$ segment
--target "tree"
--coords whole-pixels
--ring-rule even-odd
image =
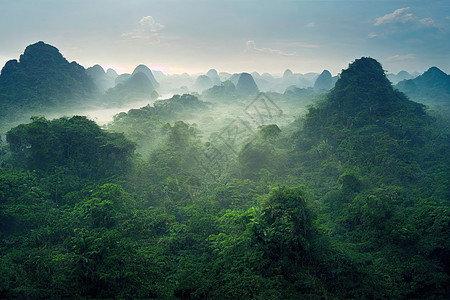
[[[110,176],[114,173],[126,171],[129,160],[134,154],[135,145],[121,134],[104,131],[93,121],[81,116],[76,116],[69,118],[62,118],[49,121],[42,117],[34,117],[30,124],[22,124],[10,130],[7,134],[7,138],[13,157],[13,164],[33,170],[38,170],[46,173],[51,172],[56,168],[63,167],[67,168],[72,172],[83,178],[94,178]]]

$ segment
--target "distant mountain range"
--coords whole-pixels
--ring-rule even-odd
[[[238,94],[239,94],[244,97],[255,95],[259,92],[259,89],[254,80],[251,74],[247,73],[241,73],[239,76],[238,83],[237,81],[236,87]]]
[[[324,70],[319,76],[316,80],[314,84],[313,89],[318,92],[323,91],[327,91],[334,87],[335,84],[338,78],[337,76],[332,77],[331,73],[327,70]]]
[[[136,72],[123,82],[118,84],[114,87],[107,90],[104,96],[104,100],[105,104],[110,105],[120,105],[127,101],[148,100],[153,100],[157,98],[158,94],[155,90],[155,88],[148,76],[142,72]]]
[[[420,74],[411,74],[406,71],[403,70],[396,74],[391,73],[387,74],[387,77],[394,85],[403,80],[406,80],[411,79],[419,75]]]
[[[111,69],[109,69],[105,72],[103,68],[99,65],[98,64],[93,66],[86,69],[86,73],[91,77],[98,88],[103,92],[110,88],[111,88],[115,86],[115,81],[118,76],[118,75],[115,70]]]
[[[18,113],[27,112],[44,112],[49,108],[77,107],[108,102],[119,104],[124,101],[150,99],[157,97],[155,90],[159,85],[149,68],[143,65],[137,66],[132,75],[119,76],[113,69],[104,70],[99,64],[86,69],[77,63],[67,61],[57,48],[40,41],[27,47],[18,60],[13,59],[7,62],[1,71],[0,78],[0,117],[11,116]],[[116,85],[119,80],[120,85]]]
[[[132,74],[133,75],[138,74],[136,73],[141,73],[145,74],[151,83],[154,88],[158,88],[160,85],[156,80],[151,70],[146,66],[142,64],[139,64],[134,70]]]
[[[129,101],[146,99],[151,100],[157,98],[159,89],[165,94],[195,91],[213,97],[225,97],[230,92],[230,99],[254,95],[261,91],[269,91],[288,94],[292,97],[309,94],[313,92],[326,92],[334,87],[338,77],[325,70],[320,74],[315,73],[297,74],[287,69],[281,78],[267,73],[261,75],[257,72],[233,74],[222,72],[218,73],[215,69],[210,69],[206,74],[193,76],[188,74],[174,75],[166,75],[159,71],[154,72],[143,64],[136,67],[132,74],[118,74],[112,69],[104,70],[99,64],[86,69],[77,63],[67,61],[57,48],[41,41],[28,46],[18,60],[11,60],[6,63],[0,74],[0,117],[28,111],[45,112],[47,108],[55,108],[80,106],[88,106],[94,104],[104,104],[117,105]],[[405,70],[395,75],[390,73],[387,78],[392,82],[400,81],[395,87],[409,96],[412,100],[428,104],[435,103],[448,103],[450,98],[450,76],[433,66],[422,75],[415,78]],[[161,83],[153,75],[156,74]]]
[[[413,79],[405,80],[398,83],[395,87],[409,96],[412,100],[426,104],[437,104],[437,103],[449,105],[450,103],[450,75],[445,73],[437,67],[432,67],[421,75]]]

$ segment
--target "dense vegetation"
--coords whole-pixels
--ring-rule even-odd
[[[33,110],[43,110],[53,107],[76,105],[82,102],[92,101],[97,92],[97,89],[92,79],[85,73],[85,69],[75,62],[69,63],[59,52],[57,48],[42,42],[39,42],[28,46],[20,57],[19,61],[15,60],[11,60],[7,62],[1,71],[0,80],[0,102],[2,106],[0,113],[0,119],[11,115],[17,115],[18,112],[27,112]]]
[[[379,63],[371,58],[360,58],[344,70],[334,88],[310,107],[305,115],[288,124],[274,124],[274,118],[242,120],[237,118],[230,123],[218,119],[213,104],[204,102],[191,95],[177,96],[146,107],[119,114],[106,130],[82,116],[50,120],[40,117],[11,129],[6,136],[7,144],[3,145],[0,173],[0,298],[114,298],[307,299],[450,298],[450,274],[450,146],[448,116],[432,117],[423,105],[413,102],[392,87]],[[197,114],[204,116],[197,125],[188,123]],[[255,130],[245,130],[252,120],[259,124]],[[289,103],[302,93],[287,95]],[[223,91],[218,89],[208,93],[222,96]],[[249,105],[241,108],[251,117]],[[243,137],[232,135],[246,131]]]

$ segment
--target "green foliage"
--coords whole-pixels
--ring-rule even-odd
[[[146,107],[117,115],[106,131],[84,117],[78,116],[53,120],[37,117],[10,130],[7,135],[9,150],[1,154],[0,183],[0,298],[11,299],[73,298],[200,299],[399,299],[409,298],[446,299],[450,296],[449,157],[448,120],[444,117],[431,118],[421,105],[411,102],[390,86],[380,65],[371,58],[354,61],[342,74],[334,89],[308,110],[306,116],[288,125],[272,124],[259,127],[212,169],[205,169],[202,160],[216,158],[210,150],[220,148],[219,132],[211,132],[211,140],[205,141],[200,130],[205,128],[185,121],[197,111],[209,111],[209,105],[190,95],[177,96]],[[294,107],[296,96],[292,93],[287,101]],[[136,142],[141,155],[133,155]],[[281,101],[282,95],[272,97]]]
[[[197,113],[205,112],[208,108],[207,103],[200,101],[196,96],[185,94],[183,95],[174,95],[171,99],[155,101],[154,106],[146,106],[139,109],[132,109],[125,113],[123,112],[114,116],[114,122],[108,125],[108,129],[112,131],[124,133],[126,137],[136,143],[138,151],[144,155],[148,155],[156,149],[164,145],[167,137],[167,122],[173,122],[188,118]]]
[[[252,229],[253,231],[255,243],[264,248],[264,260],[268,262],[269,266],[261,266],[271,272],[273,268],[282,274],[291,274],[296,268],[310,260],[311,250],[311,242],[316,234],[316,230],[313,225],[314,220],[310,209],[308,208],[300,190],[298,189],[275,188],[272,192],[270,196],[262,205],[261,211],[258,216]]]
[[[39,170],[45,172],[51,172],[59,167],[63,167],[80,177],[86,177],[95,178],[123,173],[127,167],[128,160],[133,154],[135,147],[133,143],[129,141],[121,134],[103,131],[96,123],[80,116],[75,116],[70,118],[62,118],[49,121],[41,117],[32,118],[32,122],[28,124],[22,124],[10,130],[6,135],[13,157],[13,162],[19,166],[32,170]]]

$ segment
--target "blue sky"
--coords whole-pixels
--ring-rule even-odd
[[[378,1],[337,0],[323,1],[263,1],[241,0],[227,1],[167,0],[163,1],[141,0],[116,1],[94,0],[39,1],[19,0],[14,1],[0,0],[0,63],[2,67],[8,59],[17,59],[27,45],[41,40],[57,47],[69,61],[76,61],[86,67],[99,63],[105,68],[112,67],[121,72],[129,72],[140,63],[171,73],[187,73],[205,72],[211,68],[229,72],[256,71],[260,72],[281,73],[287,68],[299,73],[318,72],[328,68],[335,75],[356,58],[369,56],[379,60],[388,72],[397,72],[401,70],[422,72],[434,65],[450,74],[450,0],[439,0],[408,1],[404,0]]]

